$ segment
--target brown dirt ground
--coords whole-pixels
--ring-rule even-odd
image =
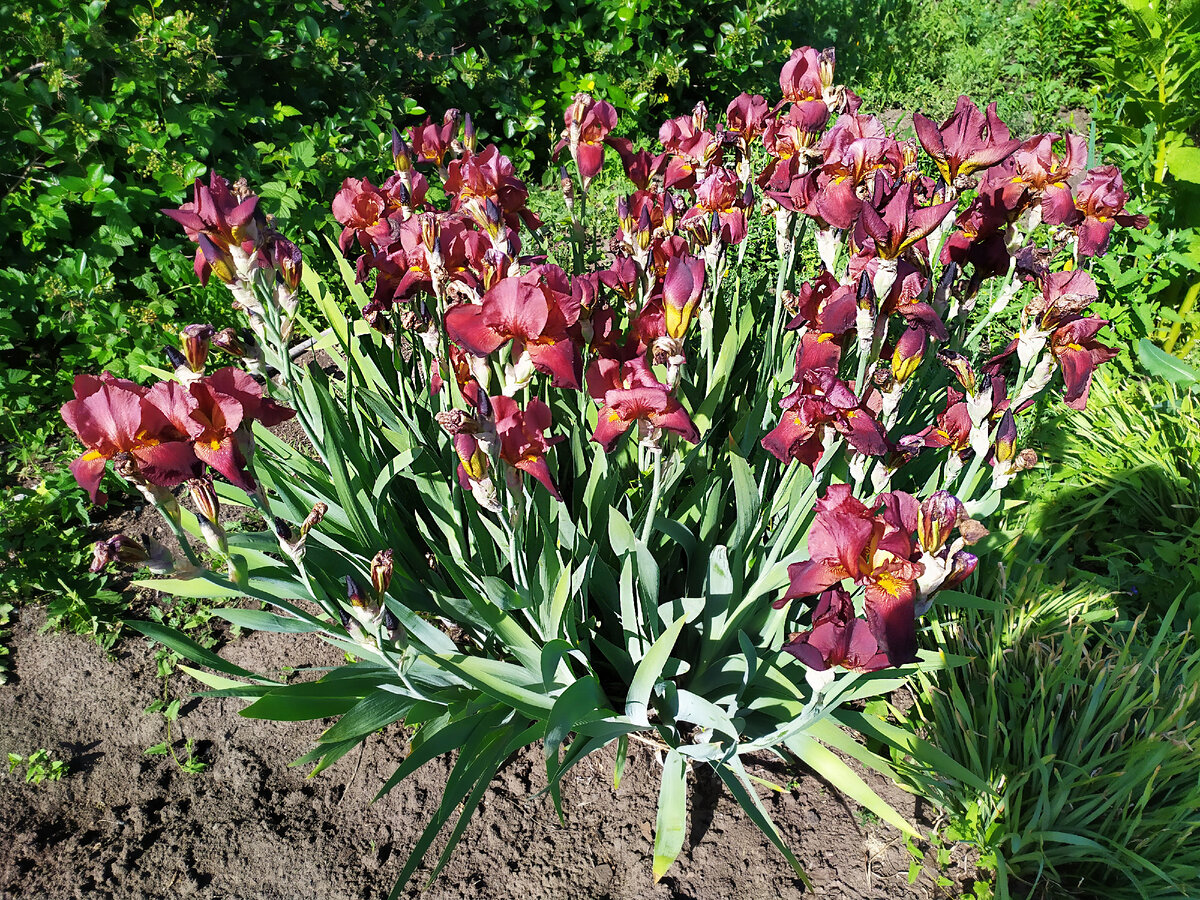
[[[451,764],[435,760],[376,804],[368,803],[405,750],[404,732],[396,726],[370,738],[363,749],[312,780],[287,764],[306,752],[322,723],[275,723],[240,718],[237,699],[194,700],[185,704],[176,737],[193,737],[208,768],[197,776],[182,772],[169,757],[143,755],[144,749],[164,739],[163,718],[142,712],[161,692],[150,647],[135,637],[125,641],[112,659],[84,637],[40,633],[42,614],[24,610],[11,631],[15,682],[0,688],[0,756],[45,748],[71,765],[62,782],[27,785],[16,776],[0,774],[0,899],[211,897],[232,900],[355,900],[385,896],[439,795]],[[612,750],[585,760],[567,776],[562,790],[569,824],[560,827],[548,798],[535,796],[546,781],[538,745],[518,754],[499,774],[444,873],[423,896],[436,900],[475,896],[506,898],[674,898],[680,900],[791,898],[804,892],[782,859],[707,772],[694,772],[688,837],[679,861],[657,886],[651,879],[651,839],[657,792],[656,764],[650,748],[633,745],[620,793],[612,792]],[[813,775],[801,775],[792,792],[764,798],[821,896],[887,900],[957,896],[957,890],[937,888],[928,865],[915,885],[908,885],[908,855],[898,833],[857,813]],[[328,647],[309,637],[250,634],[225,646],[223,655],[253,670],[332,662]],[[880,778],[871,782],[902,814],[929,828],[931,810]],[[957,850],[948,877],[962,883],[975,873]],[[180,674],[173,690],[184,695],[197,685]],[[784,771],[759,771],[776,782],[790,778]]]

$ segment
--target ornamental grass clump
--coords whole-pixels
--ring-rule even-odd
[[[929,745],[861,708],[864,699],[891,691],[916,670],[946,665],[945,654],[917,651],[918,616],[976,569],[975,545],[1009,480],[1035,460],[1018,445],[1018,416],[1059,381],[1068,406],[1083,407],[1094,368],[1115,353],[1098,340],[1104,321],[1084,315],[1097,287],[1076,263],[1106,243],[1069,185],[1083,172],[1083,141],[1068,134],[1015,139],[995,115],[964,99],[944,124],[917,117],[918,142],[896,140],[834,76],[834,53],[802,48],[783,66],[780,101],[740,95],[720,118],[701,105],[660,128],[661,153],[616,135],[613,107],[580,94],[566,112],[558,152],[564,221],[542,223],[511,163],[456,111],[393,136],[390,174],[348,179],[333,201],[343,285],[326,285],[272,227],[249,188],[212,175],[173,216],[197,243],[196,273],[225,281],[248,327],[240,333],[188,328],[183,356],[154,388],[83,375],[64,415],[89,448],[76,471],[96,491],[105,460],[156,503],[179,533],[203,537],[222,566],[205,568],[184,540],[178,561],[127,543],[105,553],[174,570],[154,588],[186,597],[247,597],[265,606],[216,612],[244,628],[317,634],[352,659],[315,682],[287,685],[231,664],[158,624],[137,626],[210,671],[190,670],[217,695],[246,698],[245,716],[287,719],[339,717],[303,761],[325,769],[378,729],[399,722],[413,730],[411,749],[381,793],[439,754],[459,751],[445,794],[397,881],[405,884],[444,825],[454,822],[439,872],[498,768],[521,746],[543,742],[550,795],[562,816],[559,783],[577,761],[615,741],[617,785],[633,740],[655,749],[663,771],[652,871],[660,879],[684,845],[688,769],[709,765],[803,879],[799,864],[772,824],[745,762],[761,752],[801,761],[897,828],[913,831],[845,762],[842,754],[891,776],[891,763],[853,739],[857,731],[975,786],[983,782]],[[630,185],[615,201],[616,234],[595,233],[596,177],[618,163]],[[1018,296],[1027,304],[1011,346],[981,357],[979,335]],[[752,289],[765,262],[747,248],[763,231],[774,250],[775,290]],[[222,506],[249,507],[269,528],[226,533]],[[295,449],[267,429],[292,414],[311,446]],[[327,320],[326,328],[297,314],[301,285]],[[237,363],[207,374],[204,348],[211,344]],[[198,517],[169,488],[192,484]],[[1108,203],[1120,212],[1120,175],[1109,179]],[[332,364],[296,364],[303,346]]]

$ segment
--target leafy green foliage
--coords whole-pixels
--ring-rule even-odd
[[[38,785],[45,781],[58,781],[69,772],[69,767],[66,762],[54,759],[48,750],[43,748],[33,751],[27,758],[13,752],[7,753],[8,770],[9,774],[17,774],[19,770],[24,770],[24,781],[28,784]]]
[[[40,448],[31,446],[5,462],[3,476],[10,484],[0,494],[0,595],[19,601],[46,600],[48,625],[94,636],[102,646],[112,646],[120,626],[116,622],[127,606],[107,575],[92,575],[88,570],[91,554],[88,539],[95,513],[65,466],[67,460],[57,452],[47,457]],[[51,429],[44,425],[39,434],[46,435]]]

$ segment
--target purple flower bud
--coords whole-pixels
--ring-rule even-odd
[[[177,371],[181,369],[191,370],[187,359],[181,351],[173,346],[167,345],[164,349],[164,353],[171,368]]]
[[[909,326],[897,341],[892,357],[891,366],[892,373],[898,382],[903,383],[909,379],[919,366],[923,359],[928,347],[929,339],[928,333],[922,328]]]
[[[392,133],[392,150],[395,172],[402,173],[411,170],[412,166],[411,153],[407,144],[399,132],[393,126]]]
[[[348,599],[353,606],[359,608],[365,608],[366,604],[364,594],[361,588],[351,575],[346,575],[345,579]]]
[[[970,396],[974,396],[977,389],[977,382],[974,369],[969,359],[961,353],[948,350],[938,350],[937,359],[952,372],[962,388]]]
[[[247,356],[247,348],[240,339],[238,333],[230,326],[212,335],[211,344],[221,350],[240,359]]]
[[[468,154],[474,154],[477,146],[477,135],[470,114],[465,115],[463,123],[463,136],[462,141],[464,149]]]
[[[1016,453],[1017,429],[1012,411],[1010,409],[1005,411],[998,426],[994,451],[996,463],[1006,463],[1013,459]]]
[[[220,512],[220,504],[211,477],[188,480],[188,486],[192,499],[201,515],[208,521],[214,524],[218,523]]]

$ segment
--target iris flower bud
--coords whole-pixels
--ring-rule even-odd
[[[1016,449],[1017,429],[1012,411],[1010,409],[1005,411],[997,428],[997,433],[995,441],[995,459],[998,464],[1007,463],[1015,457]]]
[[[357,608],[365,608],[366,605],[365,596],[361,588],[352,576],[348,575],[345,578],[347,593],[347,597],[352,605]]]
[[[919,366],[923,359],[929,345],[929,337],[925,329],[909,326],[897,341],[893,354],[891,365],[892,373],[898,382],[903,383],[909,379]]]
[[[212,335],[211,340],[212,345],[231,355],[240,359],[247,355],[247,347],[241,340],[235,329],[228,327]]]
[[[392,130],[392,152],[394,163],[394,168],[397,173],[402,173],[410,171],[412,167],[411,153],[407,144],[399,132],[394,127]]]
[[[970,396],[974,396],[977,390],[977,379],[972,365],[969,359],[961,353],[947,350],[939,350],[937,354],[938,360],[951,371],[965,392]]]
[[[931,555],[937,554],[944,546],[953,530],[966,515],[963,505],[959,499],[947,491],[939,490],[919,505],[917,517],[917,536],[923,551]]]
[[[390,608],[385,607],[383,615],[383,621],[387,634],[388,640],[394,643],[399,642],[404,640],[406,636],[404,628],[400,623],[397,617]]]
[[[181,330],[180,335],[183,352],[187,364],[194,373],[203,373],[209,349],[215,334],[215,330],[211,324],[190,324]]]
[[[210,523],[217,523],[219,519],[220,505],[212,479],[210,477],[192,479],[188,481],[188,485],[191,497],[201,515]]]
[[[372,585],[376,593],[381,597],[386,593],[390,585],[393,572],[393,552],[390,548],[377,553],[372,561],[371,570]]]

